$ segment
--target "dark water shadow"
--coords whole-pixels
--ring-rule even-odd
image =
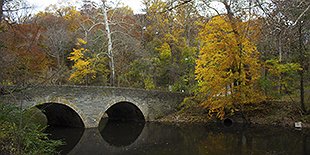
[[[58,148],[57,147],[57,152],[60,152],[60,154],[64,155],[69,153],[77,144],[82,136],[84,132],[84,128],[74,128],[56,127],[52,127],[52,126],[45,129],[44,133],[47,133],[49,138],[55,140],[62,140],[64,143],[64,145],[63,145]]]
[[[141,125],[136,126],[130,123],[106,122],[105,126],[101,132],[96,128],[92,129],[86,129],[80,141],[69,154],[84,154],[101,155],[101,154],[150,155],[166,154],[173,155],[204,155],[208,154],[225,155],[229,154],[234,155],[245,155],[249,154],[254,155],[270,154],[297,155],[306,155],[310,154],[310,142],[309,133],[304,130],[300,131],[277,127],[254,127],[235,124],[231,127],[227,128],[222,124],[180,124],[176,125],[156,123],[145,123],[141,130]],[[69,151],[66,149],[61,153],[65,154]],[[136,132],[142,130],[140,134]],[[63,132],[61,134],[67,134]]]
[[[100,132],[101,135],[104,141],[105,141],[111,145],[117,147],[121,147],[130,145],[136,141],[140,135],[145,126],[145,122],[129,121],[130,120],[125,121],[115,120],[108,120],[102,128]]]

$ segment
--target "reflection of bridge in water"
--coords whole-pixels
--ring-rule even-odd
[[[286,128],[272,127],[261,127],[257,128],[235,125],[226,129],[222,124],[214,125],[171,125],[155,123],[146,123],[140,134],[135,141],[125,146],[121,146],[109,143],[104,137],[97,129],[86,129],[80,140],[74,148],[68,153],[74,155],[74,154],[85,155],[92,154],[96,155],[103,154],[110,154],[117,155],[121,154],[128,155],[155,155],[164,154],[187,155],[198,155],[213,154],[222,155],[231,154],[233,155],[248,154],[258,155],[263,154],[309,154],[310,135],[302,134],[298,131],[287,130]]]
[[[135,135],[126,135],[130,137],[123,135],[125,137],[117,136],[116,137],[122,139],[114,139],[114,142],[107,140],[105,134],[113,134],[110,136],[115,138],[115,135],[118,131],[114,131],[114,133],[100,132],[97,128],[85,129],[85,130],[80,140],[75,146],[68,154],[72,155],[79,154],[90,154],[94,155],[109,154],[151,154],[148,151],[147,146],[151,146],[158,145],[158,146],[165,145],[175,145],[171,143],[169,144],[170,140],[173,139],[178,140],[176,139],[181,138],[181,135],[170,128],[171,129],[164,130],[165,134],[163,136],[163,130],[157,125],[150,123],[143,124],[138,128],[142,127],[139,133],[131,133]],[[130,143],[125,144],[120,141],[125,140],[125,142],[127,138],[130,138]],[[134,139],[129,136],[137,137]],[[123,129],[123,131],[127,129]]]
[[[91,154],[93,155],[106,154],[143,155],[174,154],[181,155],[196,154],[194,155],[215,154],[223,155],[230,154],[234,155],[247,154],[270,154],[271,151],[274,154],[309,154],[310,135],[303,134],[298,131],[287,130],[287,128],[271,127],[262,127],[256,128],[235,124],[230,127],[226,127],[222,124],[207,124],[193,125],[183,124],[177,125],[154,123],[144,123],[146,125],[138,126],[137,133],[132,133],[131,131],[127,131],[128,127],[118,126],[117,128],[123,129],[122,131],[114,128],[115,126],[108,127],[108,126],[103,127],[103,132],[99,132],[98,128],[85,129],[84,133],[79,135],[78,139],[71,148],[64,152],[65,154],[76,155],[74,154],[85,155]],[[131,137],[125,143],[120,141],[129,138],[125,136]],[[105,131],[105,128],[112,128]],[[121,133],[125,131],[125,135]],[[129,135],[131,133],[134,135]],[[116,139],[111,139],[111,137]]]

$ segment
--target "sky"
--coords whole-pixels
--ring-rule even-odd
[[[30,3],[29,4],[34,6],[34,10],[37,11],[42,11],[48,6],[52,4],[59,4],[60,2],[63,3],[70,3],[74,5],[80,5],[82,0],[26,0]],[[127,5],[133,9],[134,13],[141,13],[142,11],[142,5],[141,0],[118,0],[120,1],[126,5]],[[92,1],[100,2],[100,0],[94,0]]]
[[[46,7],[47,7],[52,4],[62,4],[62,7],[64,4],[68,4],[68,3],[72,5],[77,6],[78,9],[81,4],[82,4],[82,0],[26,0],[28,1],[30,5],[34,7],[34,9],[33,13],[39,12],[40,11],[44,11]],[[143,13],[142,8],[143,8],[141,0],[108,0],[108,2],[117,2],[119,1],[124,4],[127,5],[132,8],[135,14],[142,13]],[[212,2],[211,2],[210,6],[217,9],[220,13],[224,13],[225,12],[225,8],[223,4],[219,2],[214,1]],[[216,13],[214,10],[210,9],[208,15],[216,15]],[[102,1],[100,0],[91,0],[99,3]],[[204,15],[206,15],[205,13]]]

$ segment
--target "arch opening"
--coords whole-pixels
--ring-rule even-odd
[[[84,128],[84,124],[81,118],[78,113],[71,108],[69,106],[57,103],[44,103],[46,104],[37,105],[36,107],[42,111],[45,115],[47,119],[47,123],[49,126],[58,127],[67,127],[80,128]]]
[[[106,112],[107,116],[108,116],[109,120],[120,121],[132,121],[141,122],[145,122],[145,119],[143,114],[141,110],[135,105],[129,102],[120,102],[116,104],[115,104],[109,108]]]
[[[99,130],[102,137],[105,141],[111,145],[119,147],[123,146],[127,146],[135,142],[136,140],[140,135],[144,127],[145,123],[145,119],[143,114],[141,110],[135,105],[129,102],[120,102],[112,106],[106,111],[99,124]]]

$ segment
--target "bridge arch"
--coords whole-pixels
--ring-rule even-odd
[[[119,97],[121,98],[115,98],[106,102],[106,104],[105,108],[101,111],[97,117],[97,120],[99,120],[97,126],[99,126],[100,120],[101,120],[110,116],[114,114],[112,113],[119,111],[117,110],[121,110],[121,112],[123,107],[125,112],[127,111],[130,112],[136,112],[138,115],[138,121],[146,121],[148,116],[148,109],[147,104],[142,104],[144,103],[137,104],[139,103],[135,101],[130,99],[126,99]],[[132,109],[127,109],[127,108],[131,108]],[[115,110],[117,111],[114,111]]]
[[[86,124],[85,123],[85,117],[83,117],[82,113],[79,109],[68,102],[67,101],[63,102],[55,101],[51,100],[53,101],[48,101],[42,102],[31,107],[35,107],[42,111],[45,115],[47,119],[47,124],[53,126],[76,127],[80,127],[84,128]]]
[[[143,113],[141,109],[136,105],[130,102],[124,101],[122,101],[114,104],[107,108],[105,112],[109,118],[109,119],[118,120],[125,121],[123,120],[132,121],[145,121],[145,118]]]

